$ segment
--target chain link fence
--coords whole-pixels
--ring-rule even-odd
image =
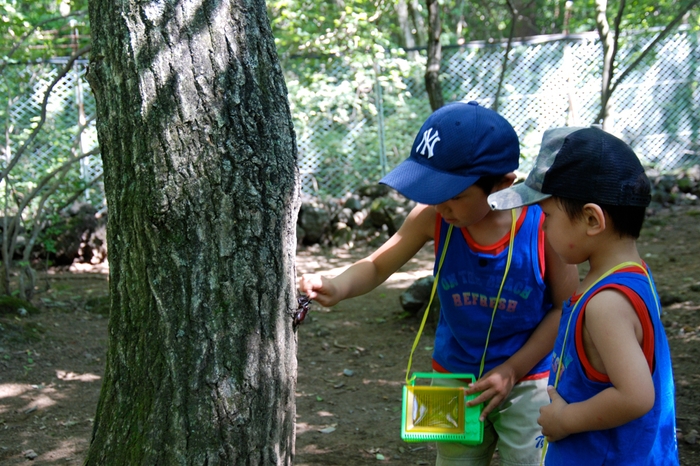
[[[431,111],[424,86],[425,51],[412,51],[405,54],[374,59],[351,57],[296,57],[283,62],[297,139],[303,194],[339,198],[365,184],[374,183],[408,155],[416,133]],[[609,130],[630,144],[644,163],[663,172],[700,162],[700,83],[698,33],[681,29],[665,38],[631,71],[612,94]],[[498,111],[512,123],[521,139],[521,171],[527,173],[536,155],[542,134],[548,127],[570,125],[587,126],[594,123],[600,109],[602,50],[596,32],[571,36],[543,36],[512,44],[506,70],[501,83]],[[95,103],[84,78],[85,62],[78,62],[73,70],[55,86],[48,100],[46,126],[28,149],[22,164],[22,175],[38,177],[70,154],[86,153],[98,145],[94,125]],[[493,106],[499,88],[506,44],[472,43],[457,47],[444,47],[441,79],[445,101],[474,100],[485,106]],[[3,114],[6,137],[4,164],[24,142],[40,117],[43,92],[66,60],[55,60],[44,64],[8,67],[4,81],[22,84],[3,87],[0,93],[8,104]],[[659,31],[629,33],[621,38],[616,76],[655,38]],[[75,176],[90,184],[103,172],[99,156],[90,156],[75,168]],[[99,182],[86,192],[86,200],[104,209],[104,194]]]
[[[303,188],[306,194],[339,197],[363,184],[377,182],[384,173],[409,155],[413,138],[430,111],[423,82],[424,56],[418,54],[413,61],[419,65],[412,74],[401,79],[402,86],[383,78],[394,69],[398,59],[387,58],[373,68],[383,70],[376,75],[371,97],[362,99],[361,87],[370,88],[371,79],[357,79],[355,103],[365,111],[355,111],[355,117],[346,123],[333,114],[310,105],[293,108],[295,122],[304,121],[303,131],[297,132]],[[608,129],[631,145],[644,164],[663,172],[700,162],[700,82],[698,32],[680,30],[666,37],[628,74],[612,95]],[[601,104],[602,48],[596,32],[565,37],[543,36],[512,44],[501,86],[498,111],[512,123],[521,140],[521,171],[525,173],[530,169],[538,151],[543,131],[554,126],[586,126],[596,123]],[[501,77],[506,44],[470,43],[463,47],[444,47],[441,80],[446,101],[473,100],[493,108]],[[625,35],[621,38],[616,77],[653,41],[659,31],[645,31]],[[346,70],[336,64],[341,58],[324,69],[337,79],[336,93],[344,93]],[[284,64],[289,72],[300,66],[317,66],[299,58],[299,63]]]

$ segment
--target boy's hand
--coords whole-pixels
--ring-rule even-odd
[[[552,442],[563,439],[569,435],[564,428],[563,424],[564,416],[563,411],[568,405],[564,399],[560,396],[554,387],[548,386],[548,393],[551,400],[550,404],[540,408],[540,415],[538,419],[538,424],[542,426],[542,433],[547,439],[547,441]]]
[[[467,402],[467,406],[474,406],[483,402],[490,401],[484,407],[480,416],[480,421],[484,421],[490,412],[498,406],[510,393],[515,383],[515,375],[513,371],[504,364],[494,368],[477,381],[466,388],[466,394],[472,394],[482,392],[479,396]]]
[[[304,274],[301,279],[299,289],[308,296],[308,298],[315,301],[323,306],[328,307],[335,305],[341,300],[337,296],[338,292],[332,281],[318,274]]]

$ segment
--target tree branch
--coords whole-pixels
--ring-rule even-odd
[[[611,92],[615,90],[617,87],[627,76],[650,52],[655,46],[659,42],[671,32],[688,12],[698,4],[700,3],[700,0],[690,0],[688,3],[677,15],[640,54],[619,76],[611,87]]]
[[[5,60],[0,67],[0,75],[2,75],[11,57],[27,39],[30,36],[38,29],[42,26],[51,22],[63,19],[82,16],[86,14],[86,11],[75,11],[77,12],[64,16],[60,16],[48,18],[39,22],[21,36],[10,50],[7,55]]]
[[[506,50],[503,59],[502,67],[497,89],[494,100],[494,103],[492,107],[494,111],[498,112],[500,95],[505,76],[506,70],[507,70],[508,56],[512,47],[512,42],[514,35],[516,23],[516,12],[510,0],[507,0],[507,4],[511,14],[511,25]]]
[[[442,56],[442,52],[440,40],[441,32],[441,25],[439,5],[438,0],[427,0],[428,7],[429,23],[428,54],[425,78],[426,88],[432,110],[434,111],[440,108],[444,105],[444,99],[440,79],[440,69]]]
[[[46,197],[56,191],[60,183],[68,171],[71,165],[86,157],[99,153],[99,147],[73,158],[65,162],[57,168],[43,177],[34,189],[21,200],[18,204],[17,211],[15,215],[7,226],[7,231],[12,232],[11,245],[8,249],[8,254],[11,258],[14,253],[15,241],[16,237],[19,232],[19,225],[22,220],[22,213],[27,206],[41,191],[50,181],[54,182],[50,189],[43,197],[40,205],[43,205]],[[40,213],[41,207],[35,216],[35,219]],[[59,173],[63,173],[59,178],[55,178]],[[83,188],[78,195],[83,192],[87,188]]]
[[[99,181],[104,178],[104,174],[100,174],[100,175],[96,177],[84,186],[83,189],[77,191],[60,206],[56,209],[57,213],[61,211],[72,204],[76,199],[88,189],[95,185]],[[95,151],[98,152],[100,151]]]
[[[614,51],[614,40],[610,35],[610,27],[607,18],[607,0],[595,0],[596,14],[596,25],[603,50],[603,64],[601,82],[601,106],[596,123],[603,122],[604,126],[608,111],[608,105],[614,64],[612,58]]]
[[[27,139],[15,153],[6,168],[0,174],[0,180],[5,179],[14,166],[15,166],[23,154],[25,150],[29,147],[43,127],[46,120],[47,107],[50,94],[57,83],[71,70],[74,63],[79,57],[90,51],[92,46],[88,45],[79,50],[74,53],[61,71],[54,79],[44,93],[44,97],[41,106],[41,112],[40,119],[33,131]]]
[[[616,56],[619,48],[619,44],[620,26],[625,7],[626,7],[626,0],[620,0],[618,10],[613,26],[613,36],[611,58],[611,64],[609,82],[610,84],[612,82],[612,78],[614,73]]]

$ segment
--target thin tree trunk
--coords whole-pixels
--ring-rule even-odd
[[[298,190],[295,141],[285,87],[263,0],[180,0],[176,2],[117,0],[89,0],[93,43],[88,78],[96,97],[98,136],[102,152],[109,217],[108,229],[111,307],[107,364],[86,465],[291,465],[294,448],[294,395],[296,380],[296,340],[291,321],[296,302],[293,267]]]
[[[441,24],[438,0],[427,0],[429,19],[428,56],[425,77],[426,88],[432,110],[434,111],[440,108],[444,105],[444,99],[440,79],[440,73],[442,54],[440,39],[441,33]]]
[[[415,35],[416,45],[419,47],[425,44],[424,38],[426,34],[426,28],[420,10],[420,4],[418,0],[407,0],[408,12],[410,18],[413,25],[415,29]]]
[[[681,23],[687,14],[700,3],[700,0],[690,0],[685,5],[681,6],[673,20],[668,24],[664,28],[637,56],[634,61],[621,72],[611,87],[611,94],[615,90],[620,83],[625,79],[630,72],[636,68],[658,43],[662,40]],[[616,29],[617,31],[619,28],[619,23],[621,12],[619,13]]]
[[[514,35],[516,29],[517,17],[516,11],[511,2],[508,0],[507,3],[511,16],[511,25],[507,44],[502,63],[501,71],[492,109],[497,112],[499,111],[500,97],[508,66],[508,60],[509,54],[512,48],[512,43]]]
[[[417,52],[415,50],[416,44],[409,19],[408,12],[408,7],[405,0],[398,0],[395,7],[396,10],[399,27],[403,34],[404,40],[404,45],[407,50],[409,50],[409,58],[414,59]]]
[[[680,6],[674,18],[644,49],[631,64],[618,74],[617,79],[613,81],[621,22],[627,0],[620,0],[612,34],[606,17],[607,0],[596,0],[596,23],[604,52],[601,91],[601,108],[596,122],[602,122],[603,129],[608,129],[609,124],[608,120],[611,97],[617,87],[628,75],[631,71],[635,69],[657,44],[671,32],[683,19],[688,12],[698,4],[700,0],[691,0]]]
[[[601,108],[596,123],[602,124],[603,128],[607,130],[609,125],[607,118],[609,114],[612,81],[614,70],[616,50],[616,37],[617,31],[611,32],[607,17],[607,0],[596,0],[596,24],[603,50],[603,67],[601,81]],[[625,0],[621,0],[620,9],[620,13],[624,8]]]
[[[513,29],[513,37],[524,37],[536,35],[540,32],[539,31],[536,26],[538,13],[536,2],[532,0],[512,0],[508,2],[508,6],[514,18]]]

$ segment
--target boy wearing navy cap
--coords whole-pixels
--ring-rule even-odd
[[[546,387],[550,359],[563,300],[572,293],[578,282],[577,268],[563,263],[548,244],[540,227],[544,219],[538,206],[527,207],[510,212],[491,211],[486,196],[512,185],[519,162],[519,141],[511,125],[497,113],[472,102],[457,102],[439,109],[426,120],[414,141],[410,156],[380,181],[418,203],[396,234],[370,256],[357,262],[333,279],[317,275],[303,275],[299,288],[323,306],[332,306],[342,300],[370,292],[409,260],[429,241],[435,240],[436,259],[447,249],[438,276],[438,291],[441,307],[433,354],[433,369],[440,372],[476,374],[479,379],[465,390],[469,393],[481,393],[470,404],[484,403],[482,417],[485,423],[483,444],[475,446],[438,442],[437,465],[488,465],[497,446],[501,465],[539,465],[543,438],[536,421],[539,408],[548,402]]]
[[[635,153],[621,140],[597,128],[567,128],[546,131],[535,166],[524,183],[490,195],[489,201],[493,209],[508,209],[538,203],[546,214],[544,228],[555,251],[569,264],[589,263],[590,268],[575,294],[565,303],[553,355],[549,381],[550,404],[541,408],[539,422],[548,442],[544,465],[679,465],[675,428],[674,385],[669,347],[660,317],[661,309],[651,273],[639,255],[636,245],[650,199],[650,183]]]

